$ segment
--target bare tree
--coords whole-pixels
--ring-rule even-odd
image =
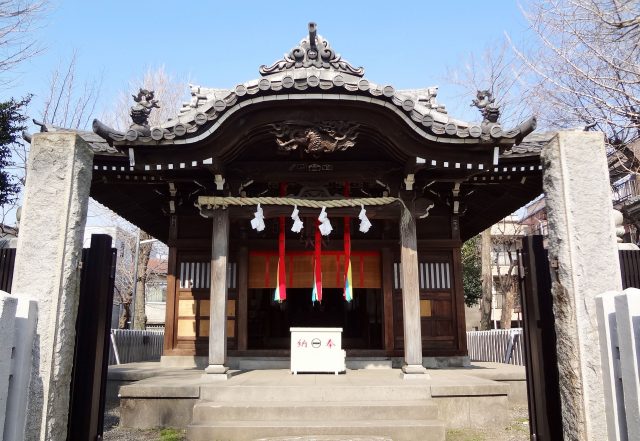
[[[505,125],[515,125],[531,116],[532,111],[527,100],[522,98],[530,93],[527,77],[526,65],[513,52],[506,42],[491,45],[479,56],[470,53],[466,60],[454,69],[449,68],[447,78],[450,83],[461,88],[465,97],[471,98],[480,90],[487,90],[492,93],[495,102],[500,108],[500,122]],[[501,323],[503,327],[510,327],[512,313],[516,297],[517,281],[515,273],[517,265],[511,234],[506,234],[507,221],[504,220],[481,233],[480,250],[482,274],[482,296],[480,304],[481,315],[480,322],[481,329],[488,330],[492,328],[492,308],[494,290],[503,300]],[[505,265],[504,259],[509,260],[509,264]]]
[[[149,235],[141,231],[138,238],[138,228],[117,215],[105,207],[94,201],[91,210],[93,216],[99,216],[105,224],[115,228],[116,234],[114,245],[117,249],[118,255],[116,263],[114,294],[114,305],[120,307],[119,329],[125,329],[131,319],[131,305],[133,297],[134,285],[136,285],[136,299],[134,324],[137,329],[144,329],[146,324],[145,309],[145,289],[147,280],[166,275],[164,265],[149,264],[154,253],[165,256],[167,255],[166,246],[160,242],[148,242],[140,244],[138,259],[136,263],[136,248],[139,242],[151,239]]]
[[[41,47],[37,43],[33,36],[33,31],[46,6],[46,1],[12,0],[0,0],[0,71],[1,76],[0,84],[7,85],[11,80],[5,75],[24,61],[32,57],[41,51]]]
[[[42,130],[54,130],[58,128],[76,129],[77,130],[86,129],[95,110],[98,101],[101,84],[101,80],[95,80],[79,82],[76,76],[76,69],[77,55],[74,51],[68,61],[63,61],[52,71],[48,89],[41,94],[45,97],[43,107],[40,112],[40,119],[36,122],[41,125]],[[26,142],[16,142],[12,147],[12,164],[9,170],[14,180],[23,188],[26,181],[26,165],[30,144]],[[0,219],[3,225],[10,213],[15,213],[18,207],[19,199],[12,203],[3,205],[0,209]]]
[[[491,240],[493,253],[492,266],[496,275],[494,279],[495,292],[502,298],[501,316],[500,320],[501,328],[506,329],[511,328],[512,316],[516,303],[518,288],[518,251],[521,247],[521,238],[524,232],[524,228],[514,216],[510,216],[495,224],[492,228]]]
[[[527,70],[525,65],[514,53],[506,40],[489,44],[481,54],[470,53],[459,63],[454,67],[447,67],[446,83],[460,89],[460,102],[470,103],[478,91],[487,90],[492,93],[495,103],[500,109],[500,122],[505,125],[513,126],[530,117],[532,112],[527,100],[522,100],[529,90],[529,85],[527,81]]]
[[[121,130],[127,129],[131,123],[129,112],[132,101],[132,95],[140,88],[154,91],[155,98],[159,101],[160,108],[154,109],[149,116],[149,122],[151,126],[158,125],[177,115],[183,102],[188,97],[188,81],[177,79],[165,70],[163,65],[156,68],[148,68],[142,76],[129,81],[128,85],[118,96],[114,103],[101,119],[108,125]]]
[[[78,82],[76,68],[77,54],[74,50],[68,62],[61,62],[53,71],[50,78],[49,88],[44,100],[44,106],[41,113],[42,123],[69,129],[86,129],[93,118],[101,87],[102,78]]]
[[[159,102],[160,108],[152,110],[148,121],[152,125],[158,125],[177,115],[183,100],[188,91],[187,82],[176,81],[173,76],[167,73],[163,65],[157,68],[149,68],[141,78],[131,81],[127,90],[120,93],[110,112],[103,116],[103,120],[108,124],[124,131],[131,123],[129,112],[131,105],[131,94],[141,88],[154,91],[154,95]],[[144,329],[147,321],[145,311],[146,293],[146,283],[149,276],[149,269],[148,265],[152,249],[152,242],[147,242],[140,245],[138,261],[131,264],[132,270],[137,264],[137,271],[134,324],[137,329]],[[149,234],[140,230],[140,242],[154,239]],[[130,290],[128,303],[130,303],[133,290]]]
[[[37,43],[32,32],[45,9],[46,1],[14,0],[0,0],[0,86],[6,86],[11,83],[10,72],[16,68],[19,64],[40,52],[41,48]],[[24,181],[21,171],[25,168],[16,162],[15,150],[22,151],[24,143],[17,141],[11,144],[11,160],[4,169],[7,173],[9,180],[21,187]],[[16,201],[11,202],[0,206],[0,231],[5,234],[5,220],[9,214],[13,215],[16,210]],[[22,98],[22,102],[29,102],[30,96]],[[10,102],[14,102],[13,98]]]
[[[531,72],[532,90],[529,103],[539,106],[543,125],[562,128],[580,126],[599,130],[605,133],[610,146],[621,149],[640,137],[640,0],[547,0],[530,3],[524,13],[538,39],[537,44],[527,48],[512,44],[519,57]]]
[[[491,322],[491,318],[493,294],[493,280],[491,266],[491,253],[492,249],[491,234],[491,228],[488,228],[481,233],[481,242],[480,246],[482,287],[481,311],[480,326],[481,330],[490,330],[492,327]]]

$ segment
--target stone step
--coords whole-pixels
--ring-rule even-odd
[[[431,398],[430,385],[410,384],[404,385],[349,385],[341,384],[316,386],[312,384],[306,384],[298,386],[268,385],[263,386],[253,385],[244,386],[240,385],[229,386],[217,385],[203,385],[200,390],[200,399],[205,401],[226,402],[255,402],[322,401],[372,401],[415,400],[426,400]]]
[[[235,357],[228,362],[240,370],[273,369],[290,369],[290,357]],[[351,370],[364,369],[392,369],[392,360],[387,357],[346,357],[346,367]]]
[[[288,436],[331,435],[341,435],[390,437],[393,441],[445,441],[445,427],[443,422],[436,420],[389,420],[373,421],[351,420],[344,421],[332,420],[328,421],[224,421],[190,425],[187,430],[187,440],[194,441],[227,440],[232,441],[252,441],[262,438]]]
[[[304,420],[309,421],[374,420],[395,420],[404,419],[413,420],[438,418],[438,407],[429,400],[416,400],[414,401],[371,401],[367,402],[357,401],[333,402],[264,402],[260,403],[216,402],[201,402],[195,405],[193,415],[193,422],[197,424],[214,421],[249,420],[284,421]]]

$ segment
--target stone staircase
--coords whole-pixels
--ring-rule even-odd
[[[290,436],[325,436],[332,435],[381,437],[398,441],[445,441],[445,424],[438,419],[438,408],[431,400],[429,385],[411,381],[397,385],[345,384],[337,380],[332,384],[311,384],[314,376],[299,376],[301,381],[299,385],[206,385],[201,387],[200,400],[194,407],[192,423],[188,427],[187,433],[189,441],[250,441],[264,438]]]

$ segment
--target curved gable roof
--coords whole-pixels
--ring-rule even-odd
[[[471,123],[455,119],[448,115],[444,107],[436,102],[437,87],[399,91],[390,85],[378,84],[364,78],[364,69],[354,67],[334,51],[326,40],[317,34],[315,24],[311,23],[309,27],[309,35],[281,59],[269,66],[260,66],[261,77],[238,85],[232,89],[214,89],[190,85],[192,100],[180,110],[179,114],[162,125],[140,129],[140,125],[134,125],[126,132],[119,132],[94,119],[93,130],[115,146],[129,147],[157,145],[172,145],[197,143],[223,129],[224,122],[233,115],[258,104],[268,102],[303,100],[332,100],[337,103],[357,101],[392,113],[403,119],[407,127],[427,142],[442,144],[498,145],[506,148],[518,143],[535,128],[535,118],[531,118],[514,128],[504,129],[500,124],[491,122]]]

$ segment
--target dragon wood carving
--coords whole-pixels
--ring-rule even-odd
[[[305,152],[314,155],[327,152],[342,151],[354,146],[360,125],[341,121],[325,121],[316,123],[297,121],[286,121],[278,124],[271,124],[271,133],[275,135],[279,150],[287,152],[303,148]]]

